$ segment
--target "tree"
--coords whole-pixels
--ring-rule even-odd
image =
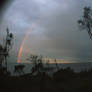
[[[84,10],[82,19],[78,20],[79,28],[80,26],[81,30],[86,30],[87,31],[90,38],[92,41],[92,9],[89,7],[85,7]]]
[[[57,71],[59,70],[59,67],[57,63],[57,62],[56,58],[54,61],[56,65]]]
[[[1,69],[4,58],[4,55],[2,54],[3,52],[3,48],[1,44],[0,46],[0,67]]]
[[[12,46],[13,34],[9,32],[9,31],[8,27],[6,31],[7,33],[6,38],[4,42],[5,44],[4,45],[0,45],[0,68],[3,68],[3,63],[5,65],[6,71],[7,73],[7,58],[9,55],[10,50]]]
[[[7,32],[5,44],[4,48],[4,52],[5,62],[6,68],[7,66],[7,58],[9,54],[9,52],[12,46],[13,34],[9,32],[9,31],[8,27],[6,31],[7,31]]]
[[[41,71],[43,68],[43,57],[42,56],[32,55],[32,53],[29,59],[28,59],[33,65],[32,70],[31,68],[32,74],[35,72],[39,72],[37,73],[41,72]]]

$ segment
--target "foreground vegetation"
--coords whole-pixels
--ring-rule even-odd
[[[91,69],[87,71],[75,72],[70,68],[65,68],[67,69],[61,69],[54,73],[53,76],[49,76],[49,75],[45,73],[47,72],[40,72],[35,75],[30,74],[32,73],[22,75],[20,76],[12,76],[8,74],[0,73],[0,90],[2,90],[2,92],[6,92],[8,90],[10,92],[85,92],[89,91],[88,92],[92,91],[92,69]]]

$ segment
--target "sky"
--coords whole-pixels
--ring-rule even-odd
[[[10,62],[16,62],[18,54],[19,49],[22,43],[24,38],[26,38],[25,39],[24,43],[22,47],[23,47],[21,54],[21,62],[26,62],[26,60],[30,55],[31,54],[43,55],[45,58],[46,56],[49,58],[56,58],[60,61],[58,62],[68,62],[66,63],[74,62],[72,63],[81,62],[92,62],[92,42],[89,37],[86,31],[87,30],[80,31],[80,29],[78,27],[77,21],[80,19],[83,13],[83,8],[86,6],[91,6],[92,4],[92,0],[13,0],[13,1],[5,11],[2,18],[1,17],[2,21],[0,21],[0,39],[3,40],[3,38],[2,34],[5,35],[5,31],[7,26],[14,35],[14,44],[12,49],[11,52]]]

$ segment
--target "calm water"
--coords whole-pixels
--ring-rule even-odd
[[[91,68],[92,68],[92,63],[71,63],[67,64],[58,64],[59,68],[65,68],[70,67],[76,72],[80,72],[82,70],[87,70]],[[32,64],[25,64],[24,72],[27,73],[31,72]],[[16,63],[10,63],[9,65],[8,63],[8,68],[11,72],[13,75],[14,65],[16,65]],[[55,68],[54,72],[55,70],[56,72],[56,64],[50,64],[49,67],[51,67]],[[46,63],[45,66],[47,66]],[[51,72],[52,74],[52,71]]]

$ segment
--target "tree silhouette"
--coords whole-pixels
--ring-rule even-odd
[[[10,50],[12,46],[13,34],[9,32],[9,31],[8,27],[6,31],[7,33],[6,38],[4,42],[5,44],[4,45],[0,45],[0,68],[3,69],[4,68],[4,71],[6,67],[6,74],[7,72],[7,58],[9,55]],[[3,66],[4,64],[4,67]]]
[[[50,63],[48,59],[46,63],[47,66],[46,67],[44,61],[45,63],[44,58],[44,57],[40,55],[41,56],[36,55],[32,55],[32,53],[29,59],[28,59],[33,65],[32,69],[31,70],[31,74],[35,73],[36,71],[37,74],[40,73],[46,72],[44,73],[54,70],[54,68],[49,66],[49,62]]]
[[[31,68],[32,74],[36,72],[38,73],[42,71],[41,70],[43,67],[43,59],[42,61],[43,57],[42,56],[34,55],[31,54],[30,58],[28,59],[33,65],[32,70]]]
[[[59,67],[57,63],[57,62],[56,58],[54,61],[56,65],[57,71],[59,70]]]
[[[11,50],[12,44],[13,34],[9,32],[9,31],[8,27],[6,31],[7,31],[7,32],[5,44],[4,51],[5,62],[6,68],[7,66],[7,58],[9,54],[10,48]]]
[[[82,19],[78,20],[79,28],[80,26],[81,30],[86,30],[87,31],[90,38],[92,41],[92,9],[89,7],[84,7],[84,10]]]
[[[0,45],[0,67],[2,67],[3,59],[4,61],[3,49],[2,45]]]

